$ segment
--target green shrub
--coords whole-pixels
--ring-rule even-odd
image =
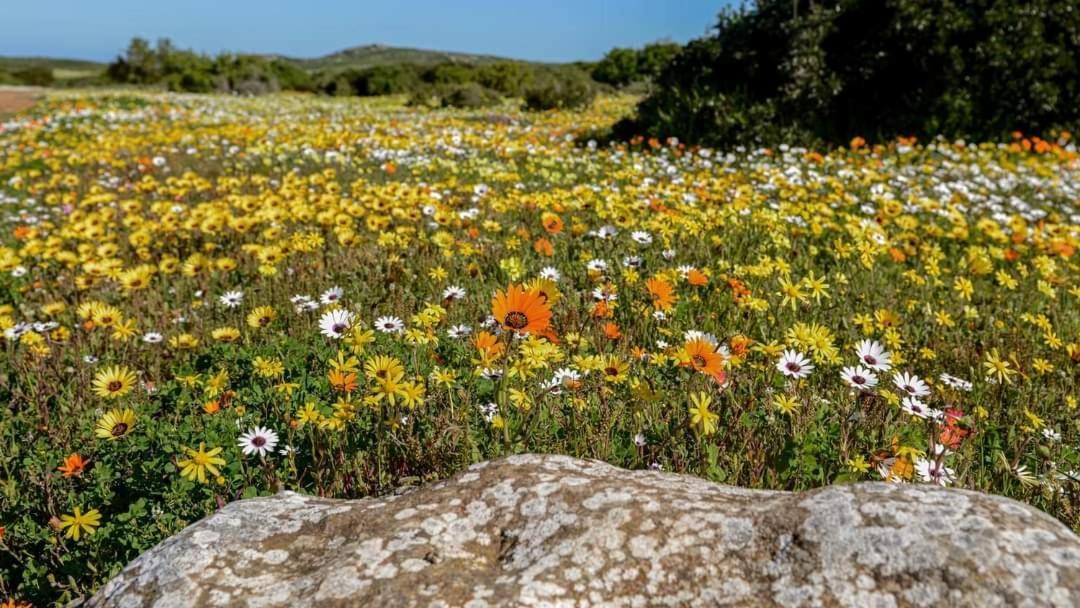
[[[722,13],[713,35],[690,43],[660,72],[653,94],[640,104],[636,120],[619,125],[618,132],[677,137],[686,142],[713,145],[773,143],[784,137],[791,143],[845,143],[855,136],[881,140],[904,136],[997,139],[1014,130],[1035,134],[1078,125],[1080,118],[1080,0],[977,0],[961,3],[932,0],[825,0],[808,3],[785,0],[760,0],[753,10]]]
[[[524,92],[525,109],[533,111],[542,111],[554,109],[574,109],[588,107],[596,96],[596,87],[588,75],[575,68],[548,72],[537,76],[535,83]]]
[[[489,107],[500,103],[501,99],[500,95],[494,91],[474,82],[470,82],[462,84],[449,86],[439,97],[442,107],[470,109],[475,108]]]
[[[55,80],[51,69],[41,66],[33,66],[17,71],[14,75],[15,79],[21,84],[33,86],[51,86]]]

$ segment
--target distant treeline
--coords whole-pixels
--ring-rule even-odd
[[[284,90],[341,96],[407,95],[413,105],[452,107],[481,107],[500,103],[507,98],[522,99],[528,109],[578,108],[590,104],[597,92],[625,87],[640,87],[658,75],[666,63],[679,52],[679,44],[653,43],[641,49],[614,49],[597,63],[545,64],[510,60],[475,62],[449,61],[425,64],[407,62],[361,68],[343,67],[308,69],[300,62],[276,56],[225,53],[213,56],[179,48],[166,38],[153,43],[136,37],[99,77],[81,79],[78,84],[124,84],[162,87],[174,91],[200,93],[213,92],[258,95]],[[36,67],[13,74],[0,73],[0,81],[47,86],[54,84],[53,74],[45,67]]]

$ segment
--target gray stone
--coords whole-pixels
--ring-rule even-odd
[[[911,606],[1080,606],[1080,539],[1058,521],[1035,509],[1001,497],[921,485],[864,484],[833,486],[803,493],[755,491],[719,485],[689,476],[619,469],[602,463],[557,456],[521,455],[475,466],[457,477],[403,495],[350,501],[321,499],[291,493],[234,502],[140,556],[90,600],[90,606],[491,606]]]

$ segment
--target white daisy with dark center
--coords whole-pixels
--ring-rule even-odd
[[[797,379],[801,379],[810,375],[814,368],[810,361],[802,354],[792,349],[788,349],[783,352],[779,361],[776,366],[779,371],[785,376]]]
[[[319,321],[320,332],[325,336],[334,339],[339,339],[345,336],[351,328],[355,318],[352,312],[342,309],[335,309],[326,312],[322,315]]]
[[[279,440],[277,433],[265,427],[256,427],[241,435],[238,444],[244,454],[249,455],[257,454],[264,457],[267,453],[272,453]]]

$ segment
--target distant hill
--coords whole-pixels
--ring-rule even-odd
[[[51,70],[55,79],[63,80],[87,77],[99,74],[105,70],[106,64],[93,61],[43,57],[0,57],[0,72],[11,74],[33,68],[45,68]]]
[[[480,65],[503,61],[517,61],[508,58],[487,55],[397,47],[375,44],[347,48],[321,57],[309,59],[282,57],[309,71],[348,69],[360,69],[378,66],[402,64],[430,65],[451,62],[475,65]]]

